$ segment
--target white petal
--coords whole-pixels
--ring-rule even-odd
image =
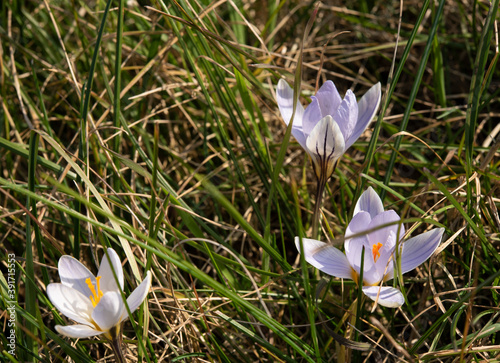
[[[47,286],[46,292],[53,305],[63,314],[67,317],[81,324],[92,325],[91,318],[93,307],[89,298],[81,293],[77,290],[69,287],[61,283],[52,283]]]
[[[102,331],[107,331],[119,323],[120,323],[124,308],[124,304],[120,293],[116,292],[108,292],[102,297],[92,313],[92,317],[95,322],[99,327]]]
[[[352,137],[356,124],[358,120],[358,105],[355,96],[351,90],[348,90],[343,100],[333,118],[337,122],[342,133],[345,141],[345,150],[347,150],[357,138]]]
[[[352,269],[344,253],[343,253],[338,249],[323,242],[311,239],[303,238],[302,240],[304,257],[306,261],[315,267],[328,274],[340,278],[352,279]],[[295,244],[300,253],[300,238],[296,236]]]
[[[293,113],[293,98],[294,94],[293,87],[292,89],[284,79],[280,79],[278,83],[276,92],[277,98],[277,102],[283,119],[287,125],[289,124],[291,117]],[[296,114],[293,121],[294,125],[298,126],[302,126],[302,117],[304,113],[304,108],[297,99]]]
[[[370,215],[366,212],[360,212],[353,216],[346,230],[344,247],[347,258],[351,266],[359,273],[361,260],[362,248],[365,247],[365,255],[371,252],[367,249],[370,248],[366,233],[368,229],[371,220]],[[359,234],[357,237],[351,238],[351,236],[355,235]]]
[[[357,202],[354,211],[353,215],[355,215],[361,211],[368,212],[372,219],[377,215],[383,212],[384,210],[383,204],[378,194],[374,191],[372,187],[369,187],[360,197]]]
[[[92,281],[95,285],[95,278],[93,274],[81,263],[76,259],[72,257],[67,255],[63,255],[59,260],[58,265],[58,270],[62,284],[77,290],[81,293],[86,296],[90,296],[91,292],[87,285],[85,281],[87,278],[91,278]]]
[[[131,313],[133,313],[141,304],[147,296],[151,286],[152,278],[151,272],[147,271],[146,277],[141,283],[130,295],[127,299],[127,304]],[[128,316],[126,308],[121,319],[122,320],[126,319]]]
[[[377,111],[378,110],[381,98],[381,87],[380,83],[377,83],[368,90],[358,103],[358,119],[354,129],[348,140],[346,140],[346,149],[354,143],[360,136],[368,126],[372,120]]]
[[[278,83],[276,92],[277,100],[278,105],[283,119],[287,125],[289,124],[291,117],[293,113],[293,101],[294,93],[292,88],[288,84],[284,79],[280,79]],[[297,99],[296,111],[293,122],[292,130],[292,134],[303,148],[306,149],[306,137],[303,131],[302,118],[303,120],[304,109]]]
[[[364,294],[374,301],[375,301],[380,305],[391,308],[395,308],[399,307],[403,305],[405,301],[403,296],[401,292],[397,289],[392,287],[381,286],[363,286],[362,290]]]
[[[304,112],[302,123],[303,131],[306,136],[310,134],[314,128],[322,118],[327,115],[322,115],[320,107],[318,101],[315,97],[312,97],[312,101],[307,107]]]
[[[390,231],[388,238],[380,249],[378,250],[379,256],[375,264],[378,277],[377,282],[369,283],[367,284],[374,284],[379,282],[382,280],[386,281],[390,279],[393,275],[394,265],[394,254],[396,242],[396,236],[394,232]],[[373,248],[371,254],[373,258]]]
[[[320,156],[320,157],[325,158],[333,163],[344,153],[344,140],[338,125],[331,116],[328,115],[321,119],[311,132],[306,141],[308,151],[312,157]]]
[[[399,215],[393,210],[388,210],[377,215],[373,218],[368,227],[371,231],[369,234],[369,240],[371,244],[375,244],[380,243],[385,244],[389,240],[390,232],[394,232],[394,236],[398,236],[399,231],[399,241],[404,236],[405,230],[403,225],[398,223],[400,219]],[[393,242],[397,242],[394,238]],[[385,227],[380,227],[385,225]]]
[[[383,279],[388,260],[387,253],[384,253],[384,247],[380,250],[381,254],[379,258],[375,261],[373,253],[373,245],[379,242],[385,243],[385,241],[372,242],[372,237],[371,225],[372,221],[369,212],[361,211],[354,216],[348,226],[346,232],[345,250],[349,262],[356,272],[360,275],[361,265],[361,259],[363,246],[365,250],[363,264],[363,283],[370,285],[378,284]],[[358,237],[349,238],[357,233]],[[387,271],[393,266],[389,265]]]
[[[433,253],[439,245],[441,241],[444,232],[444,228],[437,228],[419,235],[408,240],[403,243],[403,250],[401,256],[401,270],[403,274],[412,270],[427,260]]]
[[[99,270],[98,275],[102,277],[100,281],[100,288],[103,294],[110,291],[119,291],[118,286],[114,277],[113,272],[107,258],[105,253],[102,258],[101,263]],[[123,270],[122,267],[121,262],[116,252],[112,248],[108,248],[107,251],[113,267],[115,273],[118,279],[121,290],[123,290],[124,282]]]
[[[333,117],[340,105],[342,101],[342,99],[333,82],[329,80],[330,81],[325,82],[322,86],[318,91],[314,98],[317,98],[321,112],[322,116],[330,115]]]
[[[74,325],[66,326],[56,325],[55,328],[58,333],[66,336],[72,338],[83,338],[95,336],[104,333],[103,331],[99,331],[85,325]]]

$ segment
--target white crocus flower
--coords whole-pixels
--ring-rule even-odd
[[[312,101],[305,109],[298,101],[292,127],[292,134],[311,158],[316,176],[323,183],[327,181],[333,173],[339,159],[345,152],[360,136],[370,123],[378,109],[381,98],[381,87],[380,82],[371,87],[358,103],[353,92],[348,90],[343,100],[331,80],[325,82],[315,95],[311,97]],[[285,80],[280,79],[277,86],[277,102],[284,121],[288,125],[291,119],[293,111],[294,91]]]
[[[434,229],[402,242],[405,230],[396,212],[392,210],[384,211],[382,201],[371,187],[362,194],[355,207],[354,215],[347,228],[344,247],[345,254],[338,249],[323,242],[311,239],[302,239],[303,251],[305,260],[313,266],[330,275],[341,278],[352,279],[358,284],[363,264],[363,293],[371,299],[386,307],[398,307],[404,304],[404,298],[401,292],[396,288],[387,286],[381,286],[382,282],[390,280],[394,277],[394,265],[396,261],[395,250],[399,243],[400,249],[401,273],[405,273],[412,270],[427,260],[440,244],[445,228]],[[297,236],[295,240],[297,249],[301,251],[300,240]],[[364,259],[362,265],[361,258],[364,249]]]
[[[120,292],[123,291],[124,279],[121,262],[117,254],[111,247],[107,251],[111,266],[106,255],[103,256],[97,277],[92,274],[85,266],[73,257],[65,255],[60,258],[58,267],[61,283],[52,283],[47,286],[47,294],[51,302],[62,314],[79,324],[66,326],[56,325],[55,330],[61,334],[73,338],[81,338],[102,335],[111,340],[116,338],[120,331],[120,324],[129,316]],[[135,311],[147,296],[151,283],[151,272],[148,271],[144,280],[130,295],[126,300],[131,313]],[[119,284],[118,286],[112,271],[116,274]]]

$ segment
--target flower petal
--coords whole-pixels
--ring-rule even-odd
[[[375,216],[371,221],[368,227],[371,231],[369,234],[369,240],[371,244],[375,244],[380,243],[384,244],[389,241],[390,232],[392,231],[394,233],[394,237],[398,236],[399,231],[399,240],[403,238],[405,231],[403,224],[398,223],[400,219],[399,215],[393,210],[389,210],[381,213]],[[393,249],[395,245],[398,241],[396,238],[390,241],[394,244],[389,247]]]
[[[367,277],[365,273],[373,268],[373,259],[369,258],[371,251],[371,247],[368,240],[368,235],[359,233],[365,233],[369,224],[371,219],[367,212],[360,212],[353,217],[346,230],[345,237],[345,241],[344,245],[346,257],[351,267],[359,274],[361,270],[361,259],[363,248],[364,246],[365,249],[363,265],[363,279],[365,280]],[[351,236],[356,234],[361,234],[357,236],[351,238]],[[375,284],[377,281],[373,281]]]
[[[316,98],[318,101],[321,112],[322,117],[329,115],[333,116],[336,112],[340,105],[342,101],[342,99],[334,84],[331,80],[329,80],[323,84],[313,99]]]
[[[76,259],[72,257],[67,255],[63,255],[59,260],[58,265],[58,271],[61,279],[61,283],[69,287],[77,290],[81,293],[86,296],[90,296],[92,294],[88,286],[85,281],[87,278],[91,278],[92,282],[94,285],[96,281],[94,275],[81,263]]]
[[[72,325],[66,326],[56,325],[55,328],[58,333],[66,336],[72,338],[84,338],[99,335],[104,333],[103,331],[99,331],[85,325]]]
[[[123,269],[118,255],[112,248],[108,248],[107,251],[110,260],[113,267],[113,270],[112,269],[107,257],[105,253],[102,258],[100,267],[97,276],[101,276],[102,278],[100,281],[100,288],[104,295],[105,294],[110,291],[115,291],[123,290],[124,282]],[[119,289],[112,271],[114,270],[115,273],[119,282],[120,288]]]
[[[376,255],[379,254],[375,262],[375,272],[371,273],[374,276],[377,278],[367,282],[368,285],[378,284],[382,280],[386,281],[390,279],[389,276],[393,276],[394,266],[394,254],[396,243],[396,235],[394,231],[390,231],[387,239],[381,246],[377,244],[372,244],[371,256],[375,260]],[[375,245],[377,245],[378,249],[375,249]]]
[[[276,92],[277,100],[278,105],[283,119],[288,126],[293,113],[293,103],[294,91],[288,84],[284,79],[280,79],[278,83]],[[296,111],[293,122],[292,130],[292,134],[303,148],[306,149],[306,136],[304,135],[302,122],[304,113],[304,109],[297,99]]]
[[[63,314],[67,317],[81,324],[88,325],[92,325],[91,316],[93,307],[89,298],[77,290],[61,283],[52,283],[47,286],[46,292],[53,305]]]
[[[119,292],[110,291],[103,295],[98,303],[94,309],[92,317],[95,322],[101,330],[106,331],[110,330],[114,326],[121,322],[121,317],[123,313],[124,309],[124,304],[121,296]]]
[[[419,235],[408,240],[403,243],[403,250],[401,256],[401,268],[402,274],[412,270],[427,260],[433,253],[439,245],[441,241],[444,232],[444,228],[437,228]]]
[[[352,279],[352,269],[347,259],[345,254],[338,249],[323,242],[311,239],[303,238],[302,240],[304,257],[306,261],[315,267],[328,274],[340,278]],[[297,249],[301,252],[300,243],[300,238],[296,236],[295,241]]]
[[[403,296],[401,292],[397,289],[392,287],[382,286],[364,286],[362,289],[363,293],[371,299],[376,302],[380,305],[391,308],[395,308],[399,307],[403,305],[405,301]]]
[[[368,126],[372,120],[377,111],[378,110],[381,98],[381,86],[379,82],[369,89],[361,99],[358,104],[358,118],[355,126],[351,134],[346,142],[346,149],[354,143],[360,136]]]
[[[361,211],[368,212],[372,219],[377,215],[382,213],[384,210],[383,204],[378,194],[374,191],[372,187],[369,187],[360,197],[357,202],[354,211],[353,215],[355,215]]]
[[[145,279],[141,283],[130,295],[127,299],[127,304],[131,313],[133,313],[141,304],[144,300],[148,294],[149,290],[151,286],[152,278],[151,272],[147,271]],[[125,309],[121,320],[128,318],[127,310]]]
[[[328,115],[321,119],[311,132],[306,141],[308,151],[312,157],[318,156],[330,162],[334,163],[344,152],[344,140],[338,125],[331,116]]]
[[[306,108],[304,112],[302,123],[303,131],[306,136],[310,134],[314,128],[318,123],[325,115],[323,116],[317,99],[313,95],[312,101]]]
[[[358,105],[354,93],[350,90],[348,90],[338,109],[333,117],[338,124],[343,136],[345,143],[345,150],[355,142],[357,138],[352,137],[353,132],[356,126],[358,119]]]

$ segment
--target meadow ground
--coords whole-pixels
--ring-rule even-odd
[[[6,0],[0,6],[0,230],[2,347],[1,362],[114,362],[111,345],[103,338],[70,339],[57,333],[54,325],[74,325],[47,299],[47,285],[61,281],[56,267],[62,255],[72,255],[96,274],[106,246],[114,249],[122,261],[125,279],[124,295],[128,296],[150,270],[154,278],[146,302],[124,323],[122,351],[129,362],[378,362],[407,361],[436,362],[490,362],[499,360],[500,202],[500,102],[497,22],[499,1],[384,1],[374,0],[317,2],[256,0],[187,1],[183,0],[128,1]],[[324,192],[319,239],[343,250],[344,236],[359,196],[370,186],[381,196],[384,206],[401,216],[408,238],[438,227],[445,228],[443,240],[430,259],[402,277],[384,283],[399,288],[407,301],[399,308],[386,308],[363,296],[354,281],[327,276],[298,257],[294,236],[311,237],[317,185],[310,159],[286,127],[276,102],[276,85],[281,77],[301,92],[299,102],[306,106],[323,82],[333,80],[342,97],[350,88],[359,99],[373,84],[382,83],[382,100],[374,121],[342,157]]]

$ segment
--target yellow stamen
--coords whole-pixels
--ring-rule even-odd
[[[380,256],[380,254],[379,249],[383,247],[383,244],[381,243],[376,243],[378,244],[374,244],[372,250],[373,254],[374,262],[378,262],[377,261]]]
[[[92,284],[91,278],[87,278],[85,281],[92,293],[91,297],[90,295],[89,297],[92,303],[93,307],[95,307],[99,303],[100,299],[103,295],[102,291],[100,289],[100,282],[101,276],[97,276],[99,277],[96,277],[96,287]],[[97,292],[96,290],[97,287]]]

